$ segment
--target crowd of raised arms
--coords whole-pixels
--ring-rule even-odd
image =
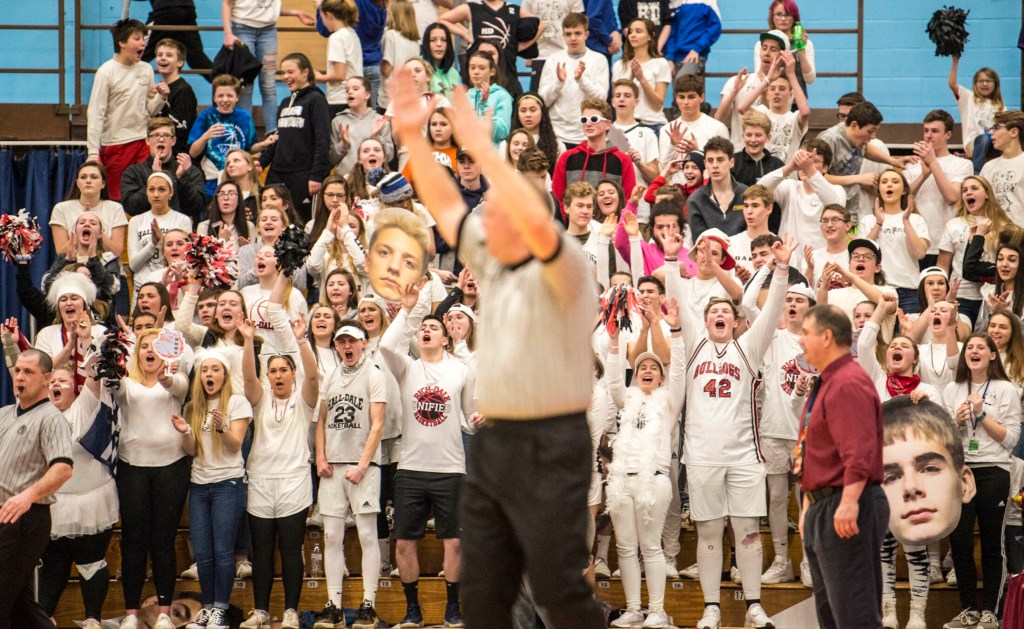
[[[885,400],[904,394],[943,405],[959,425],[978,490],[964,514],[981,530],[981,591],[970,532],[949,539],[955,572],[935,544],[905,548],[911,589],[908,629],[923,629],[929,583],[959,583],[963,612],[946,627],[997,627],[1004,574],[1024,570],[1020,494],[1024,473],[1018,441],[1024,385],[1024,185],[1024,113],[1005,109],[998,74],[976,59],[961,86],[957,56],[951,60],[947,109],[927,113],[911,155],[895,158],[879,138],[883,114],[858,92],[840,97],[836,124],[815,136],[807,132],[816,71],[812,24],[804,29],[794,0],[771,1],[766,31],[752,41],[753,62],[726,82],[713,116],[705,98],[703,68],[722,27],[715,1],[620,0],[617,19],[608,0],[524,0],[521,7],[496,0],[452,6],[449,1],[318,0],[314,12],[286,11],[325,36],[327,67],[320,71],[302,53],[276,55],[280,2],[224,0],[224,45],[242,42],[259,59],[264,133],[258,137],[251,112],[254,86],[229,75],[212,76],[212,107],[197,113],[196,95],[179,73],[198,39],[147,39],[143,23],[124,19],[112,28],[115,56],[98,70],[88,107],[88,158],[47,223],[57,257],[39,286],[26,263],[18,268],[18,295],[41,329],[29,340],[27,321],[5,321],[4,350],[11,370],[30,358],[50,372],[49,398],[72,425],[74,476],[57,495],[40,584],[40,605],[52,616],[76,563],[89,627],[97,627],[111,577],[103,557],[119,520],[125,629],[138,628],[148,557],[157,594],[155,627],[227,628],[234,578],[252,578],[255,607],[241,627],[270,627],[272,612],[297,629],[306,525],[323,527],[327,599],[314,627],[341,627],[343,576],[362,574],[362,601],[354,628],[376,627],[377,578],[400,577],[408,605],[399,627],[422,627],[416,546],[429,520],[444,548],[445,626],[462,626],[459,599],[460,550],[456,506],[474,431],[487,429],[474,400],[476,321],[489,296],[421,193],[425,183],[449,175],[468,213],[480,213],[491,188],[479,151],[495,151],[538,190],[551,215],[587,254],[595,294],[627,284],[639,297],[628,326],[603,325],[593,312],[594,388],[588,416],[593,449],[591,575],[621,578],[627,606],[611,615],[612,626],[667,627],[666,579],[700,579],[704,616],[674,620],[717,629],[726,524],[733,532],[731,579],[743,587],[747,627],[774,627],[761,602],[761,585],[812,579],[790,559],[791,470],[803,403],[816,378],[798,343],[805,311],[817,304],[834,304],[853,320],[855,354]],[[193,234],[218,236],[234,249],[240,271],[234,285],[202,286],[184,254]],[[104,381],[89,369],[107,326],[120,326],[132,341],[127,378]],[[115,403],[121,418],[117,473],[75,442]],[[181,576],[198,579],[202,602],[175,596],[175,537],[186,498],[194,565]],[[275,244],[289,225],[304,227],[310,252],[303,268],[286,273],[277,264]],[[424,225],[427,272],[403,259],[387,235]],[[400,78],[414,86],[427,123],[410,126],[387,89]],[[894,539],[883,546],[885,627],[897,627]],[[187,347],[178,361],[161,360],[157,340],[164,329],[180,331]],[[677,567],[681,526],[697,529],[697,564]],[[346,518],[363,548],[361,566],[344,565]],[[285,606],[270,610],[275,550],[279,551]],[[439,168],[411,157],[425,141]],[[724,494],[715,475],[728,462],[733,475]],[[766,516],[772,547],[761,550],[761,516]],[[529,81],[515,75],[518,56],[528,58]],[[491,134],[485,146],[464,134],[468,128]],[[276,71],[290,93],[276,104]],[[394,293],[373,290],[378,276]],[[608,558],[612,529],[618,560]]]

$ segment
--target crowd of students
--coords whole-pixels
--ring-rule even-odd
[[[712,116],[701,75],[722,23],[715,2],[620,1],[616,18],[607,2],[486,0],[450,8],[445,2],[322,0],[313,15],[254,0],[224,0],[224,44],[244,43],[264,65],[259,78],[265,136],[260,140],[250,111],[254,88],[229,75],[212,77],[212,107],[200,112],[182,70],[187,46],[176,39],[149,40],[160,81],[144,58],[146,27],[127,19],[111,28],[115,56],[98,70],[89,102],[88,154],[66,199],[52,209],[48,234],[58,255],[39,288],[23,264],[17,274],[19,298],[43,327],[30,343],[53,357],[50,397],[80,438],[116,402],[121,428],[117,474],[76,445],[74,480],[59,492],[41,583],[41,605],[53,615],[73,564],[77,565],[89,627],[98,627],[110,577],[104,557],[119,519],[126,629],[136,628],[149,558],[160,612],[152,627],[174,628],[175,536],[185,501],[202,600],[187,627],[225,628],[234,577],[252,577],[256,607],[241,627],[270,627],[275,548],[280,552],[284,592],[283,627],[297,627],[308,510],[325,533],[326,603],[314,627],[341,627],[343,576],[346,517],[353,521],[362,551],[362,602],[353,628],[376,627],[377,576],[400,576],[408,604],[400,627],[422,626],[416,548],[429,518],[444,546],[445,626],[461,626],[458,499],[474,431],[487,429],[474,401],[475,317],[489,297],[416,195],[420,176],[396,132],[384,82],[399,71],[411,77],[429,114],[422,133],[468,208],[481,212],[490,184],[475,155],[459,146],[452,101],[463,83],[476,115],[489,119],[493,147],[542,192],[552,216],[580,245],[592,264],[594,292],[631,285],[640,300],[629,329],[600,325],[594,312],[594,389],[589,416],[594,458],[590,514],[612,516],[592,537],[594,574],[607,579],[612,528],[626,600],[612,626],[668,627],[664,586],[668,578],[699,578],[706,606],[697,627],[718,628],[725,527],[733,531],[731,579],[743,586],[747,627],[774,627],[761,602],[761,586],[796,580],[789,549],[792,460],[802,406],[815,378],[798,342],[804,312],[814,304],[834,303],[854,321],[857,355],[883,400],[905,394],[943,404],[957,420],[978,489],[950,541],[954,569],[944,576],[939,544],[905,549],[913,590],[907,629],[923,629],[929,582],[959,583],[963,612],[944,626],[997,628],[1004,575],[1024,569],[1018,504],[1024,473],[1018,442],[1024,386],[1024,274],[1019,269],[1024,237],[1024,113],[1005,110],[996,72],[983,67],[962,87],[954,57],[948,82],[961,117],[961,136],[947,110],[928,112],[910,156],[894,157],[877,137],[883,114],[856,92],[839,98],[837,124],[812,137],[807,92],[816,75],[814,50],[794,0],[771,1],[767,28],[754,45],[754,64],[727,81]],[[201,286],[184,253],[193,233],[219,237],[238,255],[235,285]],[[301,52],[276,58],[276,20],[284,13],[316,26],[326,38],[328,67],[317,71]],[[410,221],[428,226],[428,270],[398,259],[374,269],[367,254]],[[94,376],[91,357],[105,333],[102,323],[121,326],[133,342],[127,377],[116,384]],[[274,246],[289,225],[304,227],[310,252],[304,267],[286,274],[278,266]],[[893,586],[895,539],[882,548],[890,576],[882,603],[885,627],[899,627]],[[187,345],[179,361],[164,362],[155,346],[164,329],[180,331]],[[697,564],[678,569],[679,528],[697,526]],[[30,344],[12,318],[3,326],[7,362]],[[973,554],[975,518],[981,533],[983,589],[979,597]],[[774,559],[762,573],[761,518],[767,518]],[[530,59],[530,92],[515,73],[518,56]],[[276,104],[276,70],[291,94]],[[394,291],[374,290],[376,277],[389,277]],[[396,281],[411,268],[415,282]],[[961,141],[967,157],[950,152]]]

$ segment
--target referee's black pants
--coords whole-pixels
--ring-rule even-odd
[[[35,504],[15,522],[10,524],[0,524],[0,602],[0,629],[53,629],[53,623],[35,602],[32,589],[33,572],[45,550],[50,536],[51,522],[49,506]]]
[[[586,505],[592,466],[591,443],[585,413],[527,421],[495,421],[475,434],[460,500],[459,524],[462,529],[463,574],[461,579],[466,626],[471,629],[512,629],[511,613],[524,573],[530,584],[537,606],[543,609],[550,629],[605,629],[608,625],[583,574],[588,562],[586,536],[589,513]]]

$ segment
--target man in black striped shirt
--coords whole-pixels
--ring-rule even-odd
[[[30,349],[20,355],[12,371],[17,404],[0,409],[0,550],[0,629],[51,629],[53,624],[35,602],[30,585],[32,574],[48,543],[51,525],[49,505],[54,502],[53,494],[72,476],[70,428],[63,416],[49,400],[47,390],[52,364],[50,357],[40,350]]]

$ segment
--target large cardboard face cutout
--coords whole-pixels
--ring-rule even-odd
[[[373,220],[374,230],[371,236],[365,266],[374,293],[392,302],[399,302],[408,285],[418,284],[425,274],[428,263],[427,245],[429,241],[428,227],[416,214],[400,208],[386,208],[375,215]]]
[[[958,524],[962,505],[970,502],[976,491],[973,473],[962,461],[963,448],[953,421],[943,408],[927,399],[912,405],[906,395],[884,403],[885,443],[883,450],[883,486],[890,508],[889,527],[895,538],[904,545],[919,546],[947,537]]]

